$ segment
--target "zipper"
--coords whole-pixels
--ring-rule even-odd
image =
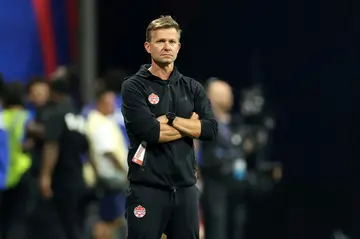
[[[171,94],[171,88],[169,83],[169,81],[167,85],[168,93],[169,107],[169,112],[172,107],[171,106],[173,100]]]
[[[168,112],[171,112],[176,113],[173,110],[173,101],[171,93],[170,79],[169,81],[168,79],[167,83],[168,99]],[[170,177],[172,193],[174,202],[175,202],[176,198],[176,188],[172,179]],[[176,170],[174,163],[173,161],[172,163],[172,167],[175,172]]]

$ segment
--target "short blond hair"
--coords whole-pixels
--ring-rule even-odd
[[[179,25],[170,15],[164,16],[163,15],[158,18],[152,21],[148,26],[146,30],[146,41],[150,43],[152,35],[152,31],[160,29],[164,29],[175,28],[179,35],[179,39],[180,41],[181,31],[183,30],[181,30]]]

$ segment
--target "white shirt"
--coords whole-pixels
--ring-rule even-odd
[[[87,120],[86,129],[86,134],[88,138],[90,145],[90,152],[91,156],[95,162],[98,172],[100,177],[105,178],[113,178],[115,174],[119,173],[111,159],[103,155],[106,153],[110,153],[114,154],[119,161],[122,167],[126,170],[128,169],[127,158],[127,151],[126,142],[123,137],[122,133],[117,124],[114,120],[114,117],[106,117],[96,110],[94,110],[89,113]]]

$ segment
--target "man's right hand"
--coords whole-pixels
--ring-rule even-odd
[[[40,188],[42,196],[47,199],[51,198],[53,195],[52,189],[51,187],[52,183],[52,179],[51,176],[45,175],[41,175],[40,178]]]

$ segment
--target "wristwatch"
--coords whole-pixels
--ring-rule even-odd
[[[174,119],[175,121],[176,115],[177,114],[170,112],[169,111],[166,115],[166,116],[168,120],[168,125],[171,125],[172,127],[173,123]]]

